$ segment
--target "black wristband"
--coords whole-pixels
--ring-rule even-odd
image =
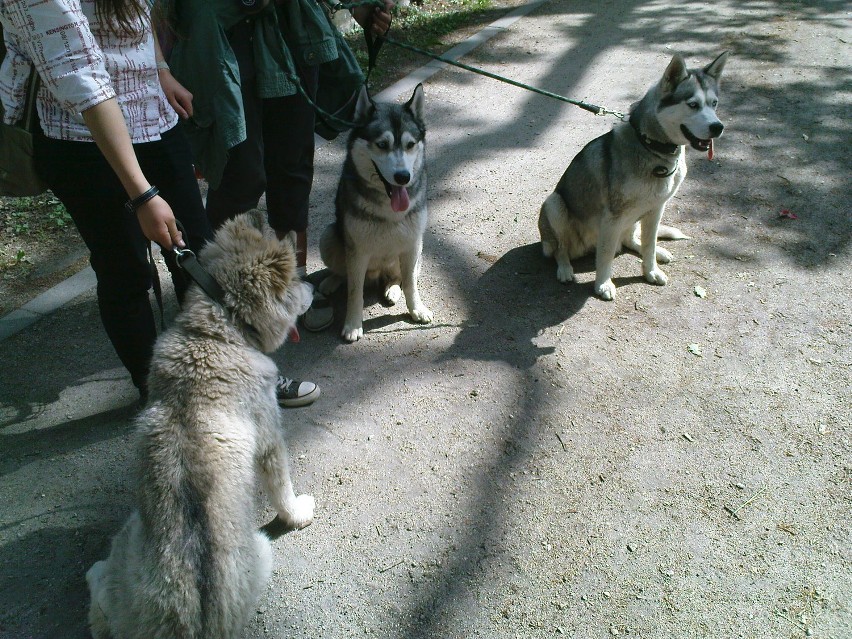
[[[155,186],[151,186],[149,189],[138,196],[126,202],[124,206],[128,213],[133,214],[137,211],[137,209],[159,194],[159,189]]]

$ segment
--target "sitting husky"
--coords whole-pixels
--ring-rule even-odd
[[[321,258],[333,273],[320,284],[320,292],[330,294],[345,281],[348,287],[347,308],[342,334],[345,341],[354,342],[363,336],[362,322],[365,280],[376,280],[383,287],[385,302],[395,304],[403,291],[409,312],[414,322],[431,323],[432,313],[421,301],[417,286],[423,236],[427,220],[425,155],[425,126],[423,118],[423,87],[418,85],[409,101],[403,105],[373,102],[363,88],[356,105],[355,121],[359,123],[350,134],[347,153],[336,195],[336,221],[326,228],[320,239]]]
[[[660,224],[665,205],[675,194],[687,172],[683,146],[688,145],[713,157],[713,139],[722,135],[723,126],[716,115],[720,78],[729,53],[724,52],[705,68],[689,70],[680,54],[674,56],[660,81],[631,110],[629,120],[587,144],[569,165],[553,192],[542,205],[538,222],[544,256],[557,258],[557,279],[562,282],[574,281],[574,274],[570,261],[596,250],[595,293],[605,300],[612,300],[616,294],[612,278],[612,264],[615,254],[622,245],[641,254],[645,279],[653,284],[664,285],[668,279],[656,262],[669,263],[672,254],[657,246],[657,238],[686,239],[680,231]]]
[[[253,611],[272,568],[272,549],[268,538],[254,528],[257,475],[284,525],[295,530],[311,524],[315,502],[310,495],[295,496],[290,479],[280,410],[275,393],[277,366],[264,353],[277,349],[293,329],[297,318],[310,304],[311,290],[296,277],[295,252],[291,242],[280,242],[260,215],[248,213],[224,224],[200,255],[208,271],[224,292],[216,302],[195,286],[189,291],[185,305],[172,328],[157,341],[149,375],[150,403],[138,419],[139,459],[138,507],[113,540],[110,557],[93,565],[86,575],[91,594],[89,619],[95,639],[220,639],[237,637]]]

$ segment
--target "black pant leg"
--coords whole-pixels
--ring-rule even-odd
[[[118,179],[94,143],[72,142],[47,139],[42,135],[35,135],[34,142],[38,169],[71,216],[90,252],[90,261],[97,278],[97,295],[100,314],[104,328],[120,359],[131,375],[134,384],[140,389],[144,387],[156,334],[156,327],[148,296],[151,283],[146,240],[135,216],[126,212],[123,205],[128,198]]]
[[[262,126],[262,101],[257,95],[256,78],[251,37],[254,29],[252,21],[243,21],[232,27],[228,37],[238,63],[240,75],[241,95],[244,111],[247,139],[230,149],[220,184],[217,188],[208,190],[206,208],[208,218],[214,230],[230,219],[241,213],[256,208],[266,188],[266,176],[263,169],[264,148]]]
[[[306,230],[308,223],[309,200],[313,182],[315,139],[315,112],[313,107],[299,92],[292,96],[263,100],[263,126],[264,166],[267,181],[266,200],[270,225],[280,233]],[[299,76],[308,95],[313,99],[316,95],[318,79],[318,66],[299,67]]]

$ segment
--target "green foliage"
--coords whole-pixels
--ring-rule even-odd
[[[49,193],[37,196],[16,198],[4,198],[0,211],[6,211],[5,215],[1,217],[3,230],[14,236],[33,236],[40,237],[66,227],[73,221],[60,201]]]
[[[443,52],[448,46],[445,42],[446,37],[462,29],[489,23],[495,19],[492,0],[424,0],[420,5],[412,4],[406,7],[394,7],[389,37],[402,42],[436,53]],[[371,84],[395,81],[400,76],[399,69],[408,66],[416,66],[427,63],[429,59],[391,45],[385,45],[380,54],[371,79]],[[362,30],[358,28],[346,37],[365,73],[369,62]]]

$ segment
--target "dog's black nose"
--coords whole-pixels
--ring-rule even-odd
[[[711,124],[709,128],[712,137],[718,137],[721,135],[724,128],[723,124],[720,122],[716,122]]]
[[[394,181],[399,185],[404,185],[408,184],[411,178],[409,171],[399,171],[394,173]]]

